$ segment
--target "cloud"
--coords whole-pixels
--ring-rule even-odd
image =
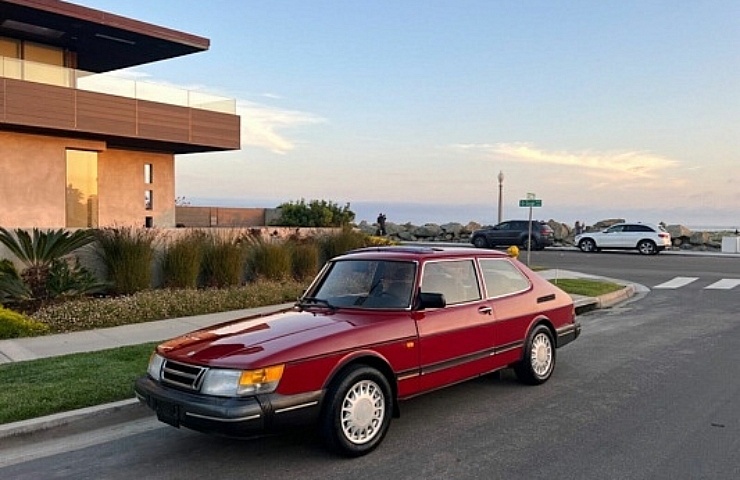
[[[547,165],[578,168],[597,175],[618,175],[624,178],[641,178],[645,179],[658,177],[661,172],[676,167],[680,162],[645,151],[613,151],[609,152],[585,151],[547,151],[536,147],[529,143],[498,143],[496,144],[473,144],[455,145],[460,149],[481,152],[514,161]]]
[[[306,112],[282,109],[247,101],[241,100],[237,102],[237,114],[241,116],[241,138],[242,146],[248,145],[253,147],[262,148],[277,154],[285,154],[295,148],[295,143],[280,132],[283,130],[299,126],[317,124],[327,122],[322,117]]]
[[[325,123],[326,118],[307,112],[289,110],[236,98],[236,114],[241,117],[241,145],[259,148],[278,154],[285,154],[295,148],[295,142],[283,133],[287,129],[301,126]],[[119,94],[126,96],[135,91],[141,98],[146,98],[146,90],[141,86],[164,87],[170,91],[169,95],[174,103],[185,105],[193,97],[186,92],[197,92],[203,94],[204,98],[213,101],[210,96],[232,99],[234,97],[226,92],[212,93],[211,89],[199,84],[178,84],[154,78],[144,71],[131,68],[86,78],[88,89],[110,92],[111,85],[118,85],[121,90]],[[161,88],[150,93],[151,99],[163,98],[166,94]],[[269,99],[280,99],[279,94],[265,93],[260,96]],[[133,88],[134,82],[141,82],[138,89]],[[113,83],[104,81],[109,78]]]

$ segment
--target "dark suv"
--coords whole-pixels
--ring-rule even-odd
[[[471,241],[477,248],[491,248],[499,246],[509,246],[513,245],[520,246],[525,249],[529,248],[529,221],[525,220],[510,220],[498,224],[492,227],[488,227],[474,231],[471,237]],[[554,239],[554,232],[550,226],[543,222],[539,221],[532,221],[531,242],[531,250],[540,250],[553,245]]]

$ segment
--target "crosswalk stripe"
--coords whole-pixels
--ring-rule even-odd
[[[699,279],[699,277],[675,277],[675,278],[667,282],[657,285],[652,288],[656,289],[676,289],[682,287],[691,283]]]
[[[740,285],[740,279],[722,279],[704,288],[707,289],[731,289],[739,285]]]

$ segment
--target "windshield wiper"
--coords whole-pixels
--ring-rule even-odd
[[[300,298],[296,305],[299,309],[303,310],[314,307],[323,307],[328,308],[333,311],[336,311],[338,307],[331,304],[328,300],[315,297],[304,297]]]

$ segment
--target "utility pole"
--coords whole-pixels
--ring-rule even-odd
[[[504,175],[502,171],[500,171],[497,177],[498,181],[498,219],[497,223],[502,223],[502,209],[503,189],[503,185]]]

